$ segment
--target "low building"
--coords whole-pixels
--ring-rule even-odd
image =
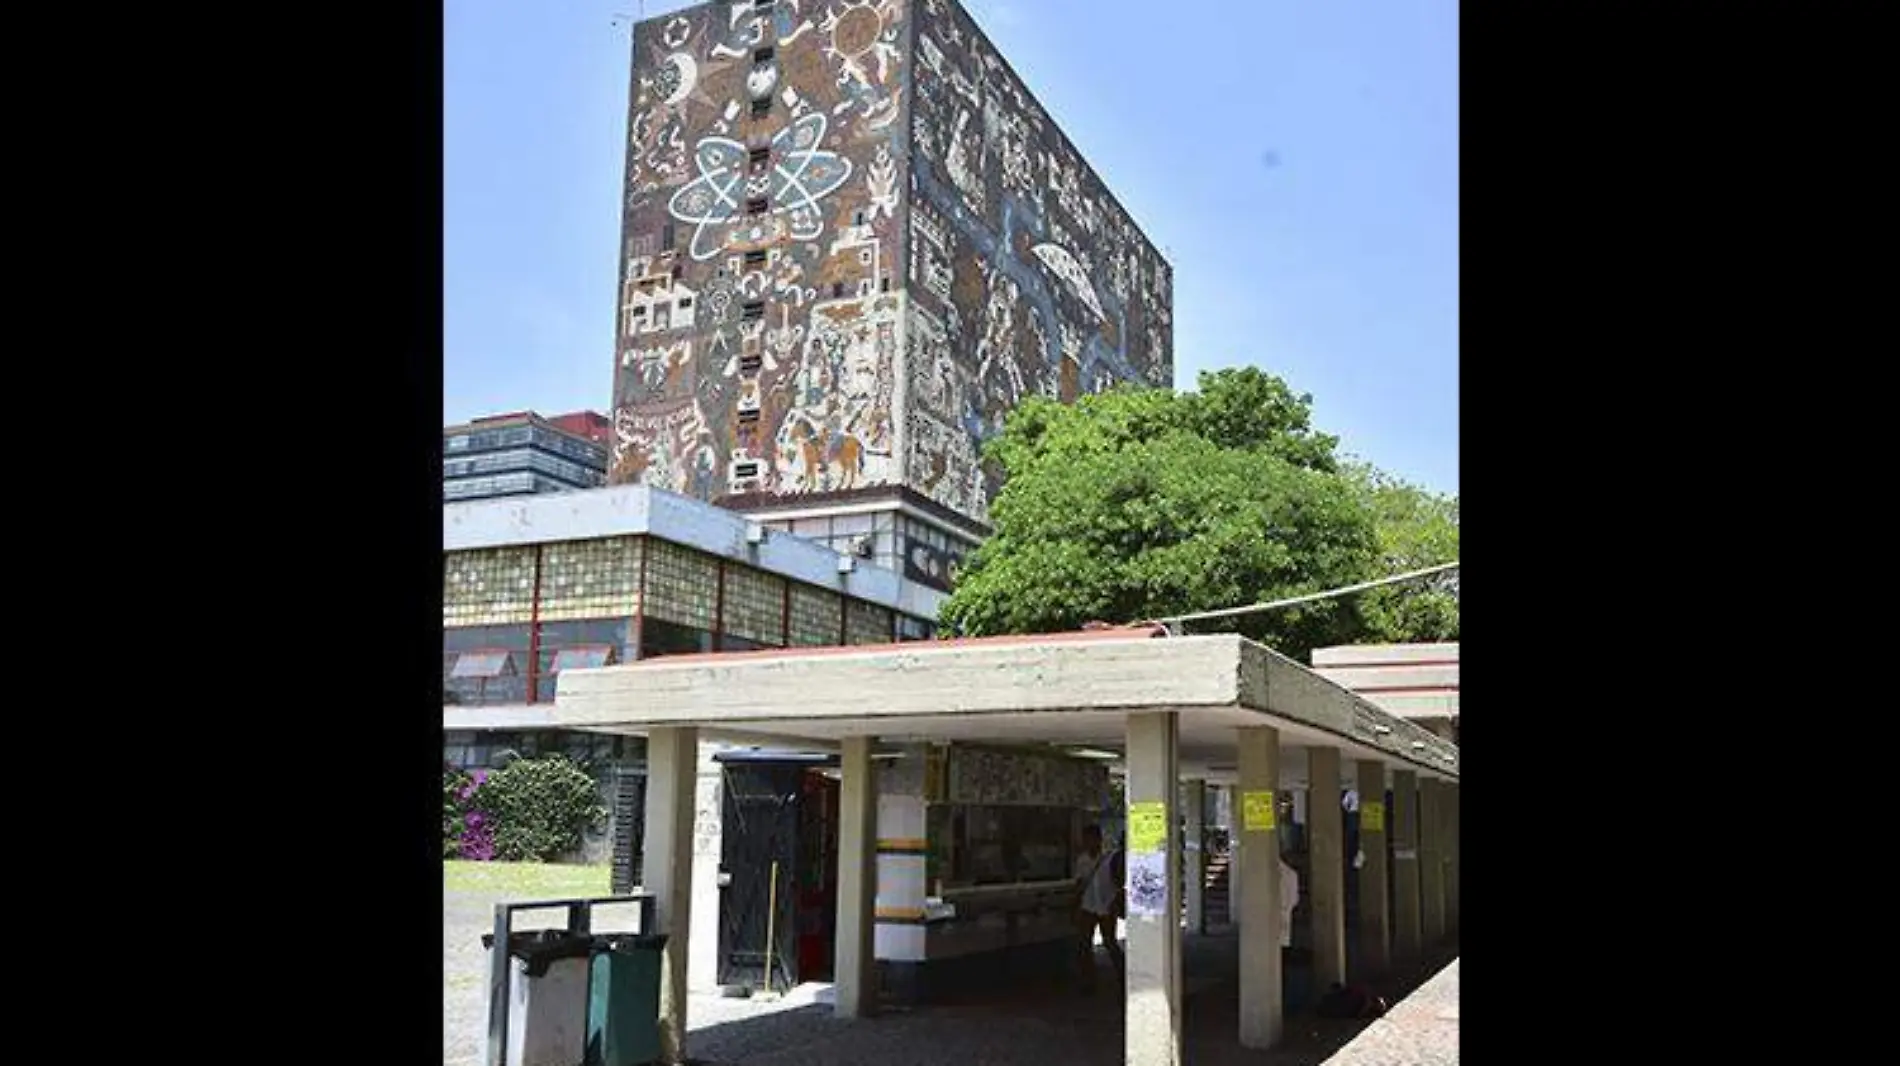
[[[932,638],[943,592],[700,501],[640,485],[591,491],[448,503],[444,505],[443,716],[445,762],[458,769],[489,767],[506,757],[558,751],[591,761],[601,772],[603,792],[622,790],[613,803],[637,811],[646,758],[642,740],[558,730],[550,718],[557,677],[566,669],[613,665],[666,655],[795,647],[880,644]],[[590,842],[590,858],[605,854],[605,839]]]

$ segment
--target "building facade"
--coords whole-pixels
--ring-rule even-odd
[[[609,665],[665,655],[787,647],[872,644],[931,638],[942,594],[806,541],[767,529],[719,508],[639,485],[578,494],[457,503],[444,506],[443,682],[445,708],[532,708],[553,703],[556,680],[562,669]],[[488,713],[457,722],[445,712],[445,729],[466,730],[505,720]],[[519,724],[531,731],[537,718],[526,714]]]
[[[609,483],[643,483],[732,507],[904,570],[914,580],[947,587],[950,566],[983,536],[999,476],[979,455],[1010,409],[1029,395],[1069,400],[1119,383],[1172,384],[1171,269],[955,0],[719,0],[637,23],[634,33]]]
[[[604,485],[609,451],[610,421],[596,412],[577,412],[548,420],[533,412],[520,412],[477,419],[443,429],[443,495],[446,502],[590,489]]]

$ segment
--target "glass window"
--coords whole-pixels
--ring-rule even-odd
[[[638,612],[642,537],[616,537],[593,540],[550,543],[543,548],[540,618],[544,621],[595,617],[629,617]]]
[[[831,533],[835,537],[853,534],[871,533],[873,526],[872,515],[866,514],[854,514],[833,516]]]
[[[711,631],[682,625],[649,616],[642,621],[641,658],[656,658],[670,655],[703,653],[714,651]]]
[[[666,541],[650,539],[646,547],[647,567],[644,597],[644,616],[649,619],[658,619],[709,632],[714,629],[719,565],[714,558]]]
[[[450,676],[455,679],[492,678],[511,675],[516,672],[511,653],[504,651],[472,651],[462,653],[458,656]]]
[[[793,646],[833,646],[838,645],[842,626],[840,596],[833,592],[794,581],[791,585],[791,631],[789,643]]]
[[[1074,811],[1066,807],[958,805],[949,807],[951,848],[944,858],[949,868],[944,880],[959,886],[1061,880],[1072,876],[1072,859]]]
[[[566,669],[589,669],[603,667],[612,664],[615,649],[610,645],[597,645],[593,646],[579,646],[562,649],[555,653],[548,672],[555,675]]]
[[[785,579],[744,566],[730,563],[725,568],[725,583],[723,614],[723,631],[725,635],[761,646],[783,646],[785,642]],[[722,647],[732,647],[730,643],[722,643]]]
[[[506,624],[530,621],[533,611],[534,547],[509,547],[444,553],[443,623],[445,627]]]
[[[605,665],[627,661],[632,658],[631,643],[632,619],[623,618],[568,620],[541,623],[538,648],[540,659],[537,673],[536,700],[542,702],[553,702],[556,697],[557,661],[567,649],[606,650],[610,653]],[[565,663],[562,668],[581,664]]]
[[[827,517],[818,518],[804,518],[793,520],[791,524],[792,532],[796,535],[821,540],[829,536],[831,531],[831,519]]]
[[[893,642],[893,612],[887,608],[857,600],[846,600],[846,643],[850,645],[880,644]]]

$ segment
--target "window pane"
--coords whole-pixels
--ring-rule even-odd
[[[665,541],[649,540],[645,549],[648,555],[644,612],[647,618],[669,621],[700,630],[711,631],[715,624],[718,566],[713,558]]]
[[[782,646],[784,642],[785,579],[740,565],[728,564],[725,571],[725,597],[723,615],[724,633],[747,641],[769,646]]]
[[[833,516],[832,522],[832,536],[851,534],[868,533],[872,531],[873,525],[872,515],[867,514]]]
[[[791,637],[790,644],[794,646],[833,646],[838,644],[841,629],[840,598],[836,593],[798,582],[792,582]]]
[[[555,653],[549,671],[555,673],[569,669],[589,669],[603,667],[610,664],[614,649],[610,646],[582,646],[563,649]]]
[[[632,616],[639,607],[639,583],[642,537],[617,537],[594,540],[553,543],[544,546],[540,616],[544,621],[596,617]]]
[[[527,622],[532,616],[534,549],[528,546],[444,553],[444,626],[492,625]]]
[[[846,611],[846,643],[852,645],[891,643],[893,639],[893,612],[880,606],[855,600],[848,600]]]

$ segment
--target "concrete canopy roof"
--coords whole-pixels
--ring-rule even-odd
[[[1457,747],[1259,644],[1231,634],[1165,638],[1152,629],[1120,629],[1037,636],[670,657],[559,674],[553,726],[614,733],[643,733],[657,726],[696,726],[710,736],[754,742],[831,745],[849,736],[873,736],[888,742],[935,740],[1061,745],[1121,751],[1130,712],[1179,711],[1182,764],[1212,778],[1234,768],[1237,727],[1270,726],[1281,729],[1282,746],[1339,746],[1347,759],[1375,759],[1434,778],[1457,779]]]

